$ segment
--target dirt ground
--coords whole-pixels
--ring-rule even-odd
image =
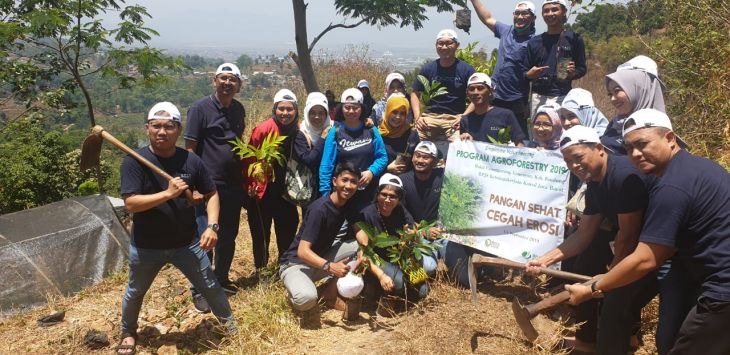
[[[238,294],[229,298],[240,328],[240,335],[226,339],[215,331],[215,318],[209,314],[202,315],[195,312],[190,299],[187,282],[179,271],[168,266],[159,274],[145,299],[140,319],[139,354],[231,353],[236,354],[396,354],[472,354],[552,354],[562,352],[548,347],[567,329],[560,319],[568,313],[565,306],[549,314],[553,319],[540,315],[533,322],[541,333],[535,345],[526,341],[514,320],[510,304],[515,295],[524,303],[533,303],[539,299],[533,290],[515,278],[495,284],[480,284],[478,303],[471,303],[469,291],[455,286],[442,273],[432,284],[432,290],[428,298],[393,317],[385,317],[375,314],[376,302],[364,302],[359,320],[348,322],[341,320],[342,312],[322,307],[321,324],[303,323],[288,307],[282,282],[257,282],[253,272],[250,239],[245,219],[241,226],[232,277],[240,287]],[[110,353],[119,340],[119,326],[122,294],[126,285],[125,271],[110,276],[101,283],[70,297],[49,297],[48,305],[26,314],[0,319],[0,354],[79,354]],[[645,310],[645,344],[637,354],[654,354],[653,335],[656,301]],[[84,337],[92,329],[107,335],[110,344],[94,349],[84,343]],[[57,311],[66,311],[64,321],[54,326],[38,327],[36,319]]]

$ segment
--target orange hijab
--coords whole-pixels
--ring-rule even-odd
[[[393,129],[390,125],[390,117],[393,111],[403,108],[408,112],[410,107],[408,99],[406,99],[404,95],[397,93],[390,96],[387,101],[384,113],[383,120],[378,127],[379,132],[382,137],[393,138],[397,138],[408,132],[411,126],[408,122],[404,122],[399,128]]]

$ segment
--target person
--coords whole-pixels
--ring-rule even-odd
[[[297,132],[294,142],[294,148],[295,158],[304,164],[312,171],[314,179],[312,189],[313,189],[311,202],[315,200],[319,197],[319,186],[318,173],[324,145],[324,140],[332,124],[328,111],[328,101],[323,93],[313,92],[307,96],[304,112],[304,118],[302,122],[301,127]]]
[[[437,82],[447,90],[445,94],[432,97],[425,108],[426,113],[439,114],[459,115],[466,112],[466,86],[468,79],[475,71],[471,65],[456,58],[456,52],[459,46],[459,42],[456,34],[452,29],[444,29],[436,35],[436,51],[439,58],[426,64],[419,70],[419,74],[427,79],[430,83]],[[457,133],[453,126],[458,117],[446,118],[426,117],[430,115],[422,115],[421,108],[422,94],[426,89],[417,77],[413,83],[410,98],[411,107],[416,125],[422,140],[431,140],[438,144],[456,138]]]
[[[728,320],[730,316],[730,204],[730,175],[723,167],[708,159],[692,155],[683,148],[687,144],[674,133],[671,122],[665,113],[655,109],[641,109],[625,119],[622,132],[629,159],[641,172],[659,177],[656,186],[651,190],[638,245],[634,251],[601,277],[588,286],[567,285],[571,303],[578,304],[601,294],[609,294],[621,287],[640,279],[672,257],[672,271],[678,268],[687,273],[688,284],[676,285],[675,293],[693,293],[691,309],[676,307],[660,310],[659,325],[665,316],[678,313],[686,315],[670,349],[660,349],[660,353],[677,354],[703,353],[712,354],[730,354],[730,337],[726,336]]]
[[[519,125],[513,113],[506,109],[490,105],[490,98],[492,94],[492,83],[490,77],[483,73],[475,73],[468,80],[468,92],[469,98],[474,107],[474,111],[464,116],[461,120],[459,129],[461,134],[460,138],[463,140],[473,140],[491,143],[501,140],[500,131],[509,130],[509,140],[517,146],[524,146],[523,142],[526,138]]]
[[[535,4],[529,1],[520,1],[516,4],[513,14],[512,25],[505,24],[495,19],[492,15],[491,11],[478,0],[471,0],[473,6],[480,19],[499,41],[497,61],[493,73],[492,78],[495,83],[494,97],[492,101],[493,105],[511,110],[524,132],[528,132],[527,119],[529,115],[528,105],[529,83],[524,77],[522,70],[522,53],[528,42],[535,35]]]
[[[274,225],[279,256],[288,248],[295,236],[299,218],[296,206],[281,197],[284,190],[285,174],[285,166],[274,161],[272,175],[261,181],[253,176],[249,176],[246,180],[247,191],[250,198],[248,209],[248,224],[252,239],[252,246],[255,266],[260,277],[269,260],[269,244],[272,221]],[[298,130],[298,114],[297,99],[294,93],[287,89],[281,89],[275,94],[271,117],[258,125],[252,131],[249,144],[257,148],[261,147],[263,141],[268,135],[273,134],[286,137],[277,150],[287,159],[291,159],[292,146]],[[254,157],[244,160],[244,172],[248,171],[248,166],[254,163]]]
[[[130,156],[124,158],[121,168],[121,191],[125,206],[134,215],[129,250],[129,281],[122,300],[121,339],[117,350],[118,354],[134,354],[136,347],[138,318],[145,295],[159,271],[168,263],[179,269],[209,303],[214,315],[223,323],[229,333],[236,333],[236,323],[224,292],[211,268],[211,263],[205,252],[214,248],[218,240],[220,202],[216,187],[204,164],[197,155],[176,146],[176,141],[182,131],[180,111],[171,102],[162,102],[154,105],[147,116],[145,131],[150,140],[150,144],[137,150],[139,154],[172,176],[173,180],[167,181]],[[196,190],[207,202],[206,214],[209,224],[199,238],[196,238],[196,222],[194,207],[189,205],[183,193],[187,190]]]
[[[372,119],[375,126],[379,126],[382,122],[388,98],[394,93],[399,93],[409,97],[405,90],[405,79],[402,74],[395,72],[388,74],[385,79],[384,94],[382,98],[374,105],[370,116]],[[413,121],[412,112],[409,110],[408,114],[409,122]]]
[[[328,108],[329,115],[331,120],[334,121],[336,118],[337,108],[340,103],[335,100],[335,96],[332,90],[325,90],[325,95],[327,99],[329,107]]]
[[[569,129],[574,126],[579,125],[594,128],[599,136],[603,135],[609,123],[608,119],[605,116],[595,105],[591,92],[581,88],[574,88],[566,95],[558,112],[564,129],[565,130]]]
[[[527,147],[551,150],[555,150],[559,148],[559,144],[560,138],[563,132],[563,126],[557,112],[556,107],[549,105],[543,105],[536,110],[536,114],[532,121],[532,140],[526,144]]]
[[[356,194],[350,204],[358,211],[367,205],[374,195],[375,187],[375,182],[385,169],[387,162],[387,155],[383,141],[376,127],[366,128],[363,121],[362,110],[363,95],[356,87],[344,91],[341,97],[343,116],[343,122],[336,122],[334,129],[330,129],[325,140],[319,172],[320,192],[322,196],[327,196],[331,191],[331,177],[337,163],[350,162],[360,171],[362,171]]]
[[[406,228],[414,228],[415,222],[410,214],[401,204],[404,195],[403,184],[399,177],[386,172],[379,180],[377,194],[374,202],[363,209],[360,214],[359,221],[368,225],[378,232],[386,232],[391,236],[396,236],[400,238],[399,232]],[[395,263],[391,262],[386,250],[382,248],[375,247],[375,252],[384,260],[380,266],[371,260],[369,271],[375,279],[385,293],[416,300],[425,298],[428,294],[430,289],[428,283],[424,281],[410,286],[408,274]],[[366,232],[356,227],[356,235],[359,240],[366,240],[363,244],[367,245],[369,241]],[[414,289],[415,293],[412,298],[407,291],[408,287]]]
[[[407,117],[409,110],[409,102],[404,95],[397,93],[390,96],[387,103],[383,120],[379,126],[378,130],[384,142],[388,159],[387,172],[394,174],[400,174],[406,171],[412,154],[420,139],[417,132],[407,121]]]
[[[188,111],[186,127],[183,137],[185,141],[185,147],[188,151],[193,152],[201,158],[216,185],[221,205],[219,239],[214,251],[209,251],[208,256],[214,264],[215,275],[226,293],[234,295],[237,291],[237,286],[229,279],[230,268],[233,260],[241,215],[241,210],[245,203],[246,196],[243,190],[242,164],[239,158],[232,151],[231,141],[242,138],[245,127],[245,107],[234,97],[241,89],[241,73],[237,66],[231,63],[223,63],[217,69],[213,79],[214,93],[203,98],[192,104]],[[198,234],[201,234],[209,223],[206,219],[205,206],[201,204],[195,208],[198,226]],[[210,310],[205,299],[193,287],[192,292],[195,309],[200,312],[206,312]]]
[[[665,105],[661,82],[658,77],[643,69],[622,69],[606,76],[606,88],[616,111],[616,115],[607,129],[601,139],[603,144],[617,154],[626,154],[621,129],[626,117],[639,110],[650,108],[665,112]]]
[[[318,296],[316,287],[314,283],[328,276],[343,277],[349,272],[348,259],[353,257],[358,251],[358,242],[354,240],[336,240],[337,235],[344,221],[348,218],[353,219],[357,217],[349,207],[349,202],[355,194],[361,177],[359,171],[350,163],[339,163],[332,175],[332,192],[314,201],[309,207],[297,234],[295,239],[279,259],[280,267],[280,276],[287,290],[291,307],[300,312],[312,311],[317,306]]]
[[[572,88],[571,82],[584,76],[587,71],[584,41],[579,34],[565,29],[568,11],[566,0],[544,0],[542,7],[542,16],[547,26],[547,31],[530,39],[523,53],[523,63],[524,77],[532,82],[531,117],[538,107],[547,103],[558,105],[562,103],[564,97]]]
[[[643,174],[633,166],[627,157],[608,154],[600,142],[600,138],[594,129],[578,125],[565,131],[560,142],[560,148],[568,169],[581,180],[587,182],[585,209],[579,227],[556,248],[537,258],[526,263],[526,273],[537,276],[540,267],[546,267],[572,257],[577,257],[573,267],[576,272],[586,275],[597,275],[614,266],[633,251],[638,241],[643,215],[648,203],[649,192],[655,183],[654,179]],[[579,306],[575,314],[576,322],[585,322],[575,333],[575,350],[585,350],[594,346],[599,354],[624,354],[629,351],[634,317],[657,293],[656,274],[652,274],[606,297],[598,313],[598,301]]]
[[[375,101],[371,94],[369,84],[367,80],[363,79],[357,83],[357,87],[361,92],[363,96],[363,109],[362,109],[364,117],[370,117],[374,106],[376,102]]]
[[[429,141],[420,141],[416,147],[411,160],[413,168],[398,176],[403,184],[403,198],[401,202],[406,210],[410,212],[414,220],[419,223],[424,221],[430,223],[437,222],[439,218],[438,212],[444,175],[444,168],[437,168],[438,160],[438,151],[436,145]],[[430,229],[429,238],[440,246],[436,254],[431,256],[423,256],[423,265],[426,272],[431,277],[435,276],[437,268],[437,259],[443,255],[447,241],[443,239],[436,239],[441,235],[441,230],[437,225]]]

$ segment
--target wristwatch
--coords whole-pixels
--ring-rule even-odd
[[[602,297],[604,293],[602,290],[596,288],[598,287],[596,286],[598,281],[594,281],[590,286],[591,292],[591,294],[593,298],[597,298]]]
[[[327,261],[323,264],[322,269],[325,271],[329,272],[330,265],[330,261]]]
[[[217,233],[218,232],[220,228],[219,224],[215,223],[213,224],[209,224],[208,223],[207,228],[209,228],[213,231]]]

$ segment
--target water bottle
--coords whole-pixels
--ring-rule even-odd
[[[567,40],[563,40],[562,43],[558,44],[557,52],[557,57],[556,80],[569,80],[568,67],[569,64],[572,60],[572,48],[570,44]]]

